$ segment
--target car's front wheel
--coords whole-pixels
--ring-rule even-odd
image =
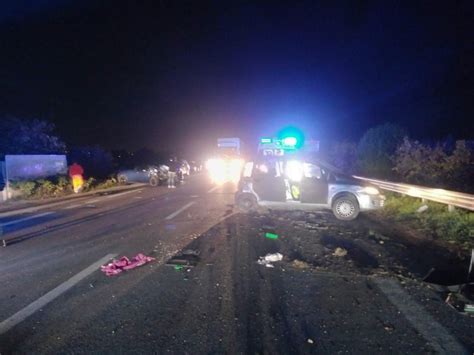
[[[159,184],[159,179],[157,177],[153,176],[149,178],[149,184],[154,187],[158,186]]]
[[[333,203],[332,209],[334,214],[337,219],[347,221],[355,219],[358,215],[360,211],[360,208],[357,200],[354,196],[350,195],[343,195],[345,196],[338,197]]]
[[[246,193],[245,194],[241,194],[236,197],[236,204],[239,209],[244,212],[248,212],[253,211],[257,208],[257,199],[252,194]]]

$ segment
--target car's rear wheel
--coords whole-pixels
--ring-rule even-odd
[[[251,194],[242,194],[236,197],[236,204],[239,209],[244,212],[248,212],[253,211],[257,208],[257,199]]]
[[[159,184],[159,179],[157,177],[153,176],[149,178],[149,184],[154,187],[158,186]]]
[[[354,196],[350,195],[344,195],[339,197],[334,201],[332,209],[334,214],[337,219],[347,221],[355,219],[358,215],[360,211],[360,208],[357,200]]]
[[[121,175],[118,175],[117,179],[120,184],[124,184],[127,183],[128,180],[126,175],[119,174]]]

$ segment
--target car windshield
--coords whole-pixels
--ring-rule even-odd
[[[25,0],[1,2],[0,24],[0,355],[24,354],[474,354],[474,1],[235,1]]]

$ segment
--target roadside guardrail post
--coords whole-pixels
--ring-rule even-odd
[[[453,205],[448,205],[448,210],[449,212],[453,212],[455,210],[455,206]]]

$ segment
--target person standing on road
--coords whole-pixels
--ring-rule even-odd
[[[168,163],[169,170],[168,173],[168,188],[176,188],[175,184],[176,182],[176,172],[179,167],[178,163],[176,158],[170,158],[169,162]]]
[[[74,192],[77,193],[81,191],[84,182],[83,177],[84,170],[83,170],[82,166],[74,162],[69,168],[69,175],[72,181],[73,187]]]

